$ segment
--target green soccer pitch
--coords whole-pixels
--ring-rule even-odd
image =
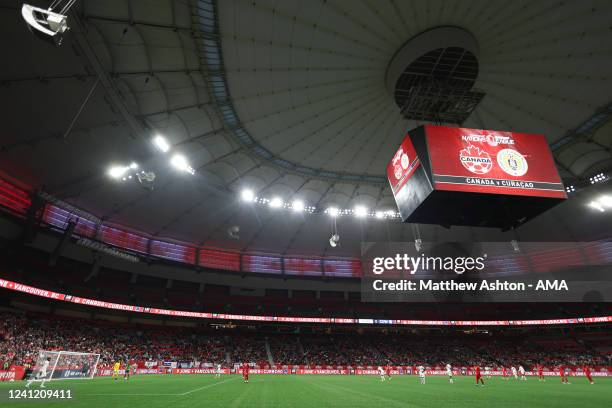
[[[486,387],[475,387],[473,377],[455,377],[455,384],[449,384],[446,377],[428,377],[426,385],[420,385],[417,376],[394,376],[391,381],[381,382],[377,376],[251,375],[250,383],[244,384],[241,377],[236,375],[227,375],[218,380],[210,375],[144,375],[132,377],[128,382],[122,379],[100,378],[92,380],[66,380],[47,383],[47,389],[71,389],[73,398],[69,400],[12,400],[8,398],[10,389],[25,389],[25,382],[0,383],[0,407],[61,407],[116,408],[123,407],[172,408],[217,407],[221,408],[244,407],[317,407],[417,407],[453,408],[458,407],[491,407],[495,408],[518,407],[538,408],[543,407],[612,407],[612,379],[595,378],[596,385],[589,385],[584,377],[571,378],[571,385],[561,385],[557,376],[541,383],[531,377],[526,382],[497,378],[485,379]]]

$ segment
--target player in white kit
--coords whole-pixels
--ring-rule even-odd
[[[446,372],[449,378],[449,383],[452,384],[454,383],[453,378],[452,366],[448,363],[446,365]]]
[[[221,378],[221,364],[218,363],[216,366],[215,375],[216,378]]]
[[[512,366],[511,369],[513,375],[515,379],[518,379],[517,371],[516,367]]]
[[[418,373],[420,381],[420,384],[425,384],[425,369],[422,365],[418,367]]]
[[[377,370],[380,376],[382,382],[383,381],[384,383],[385,379],[385,371],[382,366],[378,366]]]
[[[30,387],[30,386],[34,381],[42,379],[41,385],[40,386],[41,388],[45,388],[44,382],[47,376],[47,371],[49,366],[50,360],[50,358],[46,358],[43,362],[41,366],[39,367],[38,372],[34,373],[26,384],[26,387]]]
[[[522,365],[519,365],[518,371],[520,376],[520,380],[526,381],[525,369],[524,368]]]

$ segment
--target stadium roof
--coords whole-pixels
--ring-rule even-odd
[[[365,206],[375,211],[396,208],[384,174],[384,167],[407,130],[423,123],[403,116],[387,83],[390,63],[401,49],[421,33],[440,27],[457,27],[472,36],[477,72],[473,87],[485,95],[461,125],[467,127],[544,133],[552,146],[561,176],[570,185],[612,168],[612,109],[610,97],[612,93],[612,9],[608,2],[490,1],[457,2],[407,1],[174,1],[82,0],[74,10],[63,47],[54,48],[30,35],[19,13],[20,0],[0,8],[4,55],[0,83],[4,122],[0,154],[3,172],[33,188],[40,188],[103,219],[163,237],[252,251],[329,255],[330,218],[324,215],[301,215],[240,203],[240,190],[251,187],[261,197],[298,198],[318,208]],[[414,240],[414,230],[394,220],[340,221],[342,245],[332,251],[339,255],[358,255],[361,240]],[[114,163],[133,163],[157,174],[154,191],[107,178],[107,167]],[[195,176],[178,173],[168,165],[168,157],[155,151],[149,139],[161,133],[195,170]],[[454,229],[454,239],[479,233],[471,229]],[[240,239],[233,239],[226,233],[231,226],[240,226]],[[457,46],[449,37],[449,44],[431,43],[432,50]],[[438,228],[424,226],[435,238]]]

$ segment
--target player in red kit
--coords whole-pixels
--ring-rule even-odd
[[[502,376],[506,381],[508,377],[507,376],[507,369],[506,367],[502,367]]]
[[[584,369],[584,373],[588,380],[591,385],[593,385],[594,384],[590,370],[591,369],[587,366],[585,366]]]
[[[391,368],[388,364],[386,367],[385,365],[385,374],[387,378],[387,380],[390,380],[391,378]]]
[[[484,381],[481,375],[480,369],[479,365],[476,365],[475,367],[476,385],[478,386],[480,382],[483,387],[484,385]]]
[[[248,364],[246,363],[244,363],[242,367],[243,380],[245,384],[249,382],[249,372],[250,368]]]
[[[545,381],[543,373],[543,367],[541,364],[537,366],[537,370],[538,380],[541,381]]]
[[[559,369],[561,371],[559,371],[561,379],[562,384],[569,384],[569,383],[568,379],[566,375],[565,368],[562,366],[560,366]]]

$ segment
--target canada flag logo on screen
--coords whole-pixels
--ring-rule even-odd
[[[487,174],[492,168],[493,162],[488,152],[482,150],[476,146],[470,144],[470,145],[460,151],[460,160],[462,165],[469,171],[476,174]]]

